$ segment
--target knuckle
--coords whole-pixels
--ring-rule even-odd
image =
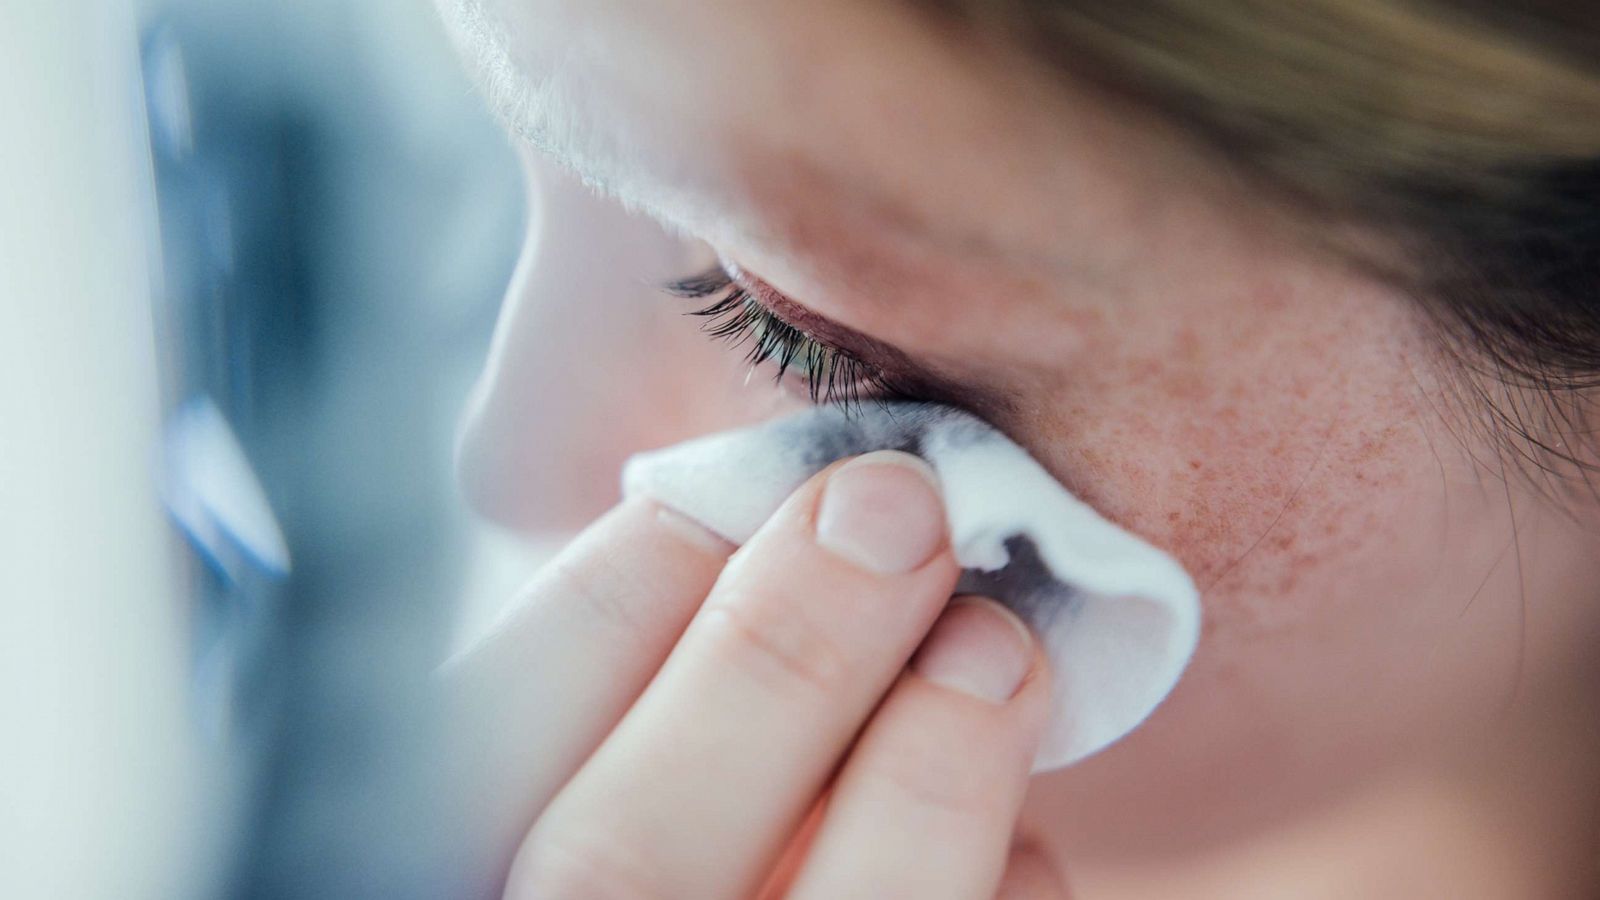
[[[519,852],[504,892],[504,900],[642,900],[659,895],[649,887],[652,883],[641,861],[627,857],[615,844],[598,840],[586,840],[571,836],[539,836],[535,833]]]
[[[561,602],[568,602],[585,609],[592,619],[608,630],[624,635],[636,635],[645,630],[639,607],[645,593],[613,561],[603,559],[587,560],[584,564],[554,563],[556,583],[560,585]]]
[[[846,658],[837,641],[791,605],[759,602],[743,602],[751,598],[734,598],[731,602],[721,601],[706,609],[704,623],[711,650],[721,661],[750,676],[781,690],[797,687],[803,690],[830,696],[843,686],[847,669]]]
[[[864,781],[875,786],[872,790],[885,792],[896,804],[908,806],[924,814],[970,819],[987,818],[995,806],[998,793],[982,773],[987,767],[973,766],[958,753],[951,752],[942,740],[899,740],[891,747],[880,746],[865,754],[861,775]]]

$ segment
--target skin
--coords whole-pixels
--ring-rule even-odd
[[[601,518],[540,573],[511,618],[444,669],[463,742],[451,759],[469,767],[453,777],[472,791],[488,891],[503,887],[512,898],[747,897],[768,883],[774,897],[987,896],[1001,877],[1049,698],[1042,658],[1022,623],[991,600],[946,605],[958,577],[931,470],[905,453],[877,452],[833,465],[801,487],[739,552],[698,526],[642,500],[628,501]],[[966,641],[966,675],[937,663],[940,634]],[[854,484],[857,514],[839,513],[846,480]],[[936,867],[918,864],[939,847],[962,847]],[[862,553],[865,526],[889,552]],[[853,541],[838,541],[840,519],[854,520]]]
[[[788,313],[839,342],[895,348],[882,362],[933,399],[967,406],[1002,429],[1100,512],[1180,558],[1204,592],[1204,634],[1193,664],[1170,699],[1137,732],[1087,762],[1031,780],[1015,834],[1082,897],[1305,895],[1415,896],[1421,884],[1451,896],[1566,896],[1590,863],[1599,799],[1595,646],[1600,634],[1600,551],[1592,497],[1538,492],[1491,443],[1414,301],[1311,247],[1306,225],[1159,121],[1031,65],[1014,46],[942,28],[895,4],[850,2],[629,4],[623,0],[487,0],[448,6],[512,130],[624,203],[709,244],[793,301]],[[524,454],[489,402],[469,425],[466,445],[505,460]]]

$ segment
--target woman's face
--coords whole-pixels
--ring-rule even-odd
[[[1506,734],[1563,685],[1595,633],[1594,586],[1600,582],[1593,541],[1503,471],[1435,363],[1434,345],[1411,302],[1293,242],[1297,234],[1220,169],[1147,120],[1024,62],[1021,52],[961,30],[943,30],[898,4],[840,0],[635,4],[612,0],[459,0],[458,17],[486,60],[501,109],[525,137],[624,199],[703,239],[793,302],[783,313],[873,365],[991,420],[1100,512],[1181,558],[1204,592],[1204,636],[1191,668],[1168,702],[1135,734],[1084,764],[1037,780],[1028,826],[1083,853],[1120,851],[1122,840],[1187,848],[1286,815],[1397,765],[1432,765]]]

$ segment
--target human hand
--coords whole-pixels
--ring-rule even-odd
[[[529,588],[523,605],[491,637],[447,667],[447,682],[494,738],[481,757],[482,808],[494,808],[507,898],[683,897],[922,898],[1061,897],[1040,861],[1011,854],[1013,831],[1049,701],[1044,659],[1018,619],[991,601],[967,597],[946,606],[958,574],[932,472],[908,454],[879,452],[834,464],[808,482],[738,551],[698,526],[641,498],[625,502],[580,536]]]

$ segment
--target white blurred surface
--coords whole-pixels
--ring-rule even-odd
[[[53,1],[0,5],[0,423],[0,739],[0,896],[11,898],[182,898],[206,889],[196,839],[204,819],[205,764],[187,723],[185,625],[173,541],[156,501],[150,470],[158,424],[158,396],[151,314],[150,211],[133,22],[121,2]]]

